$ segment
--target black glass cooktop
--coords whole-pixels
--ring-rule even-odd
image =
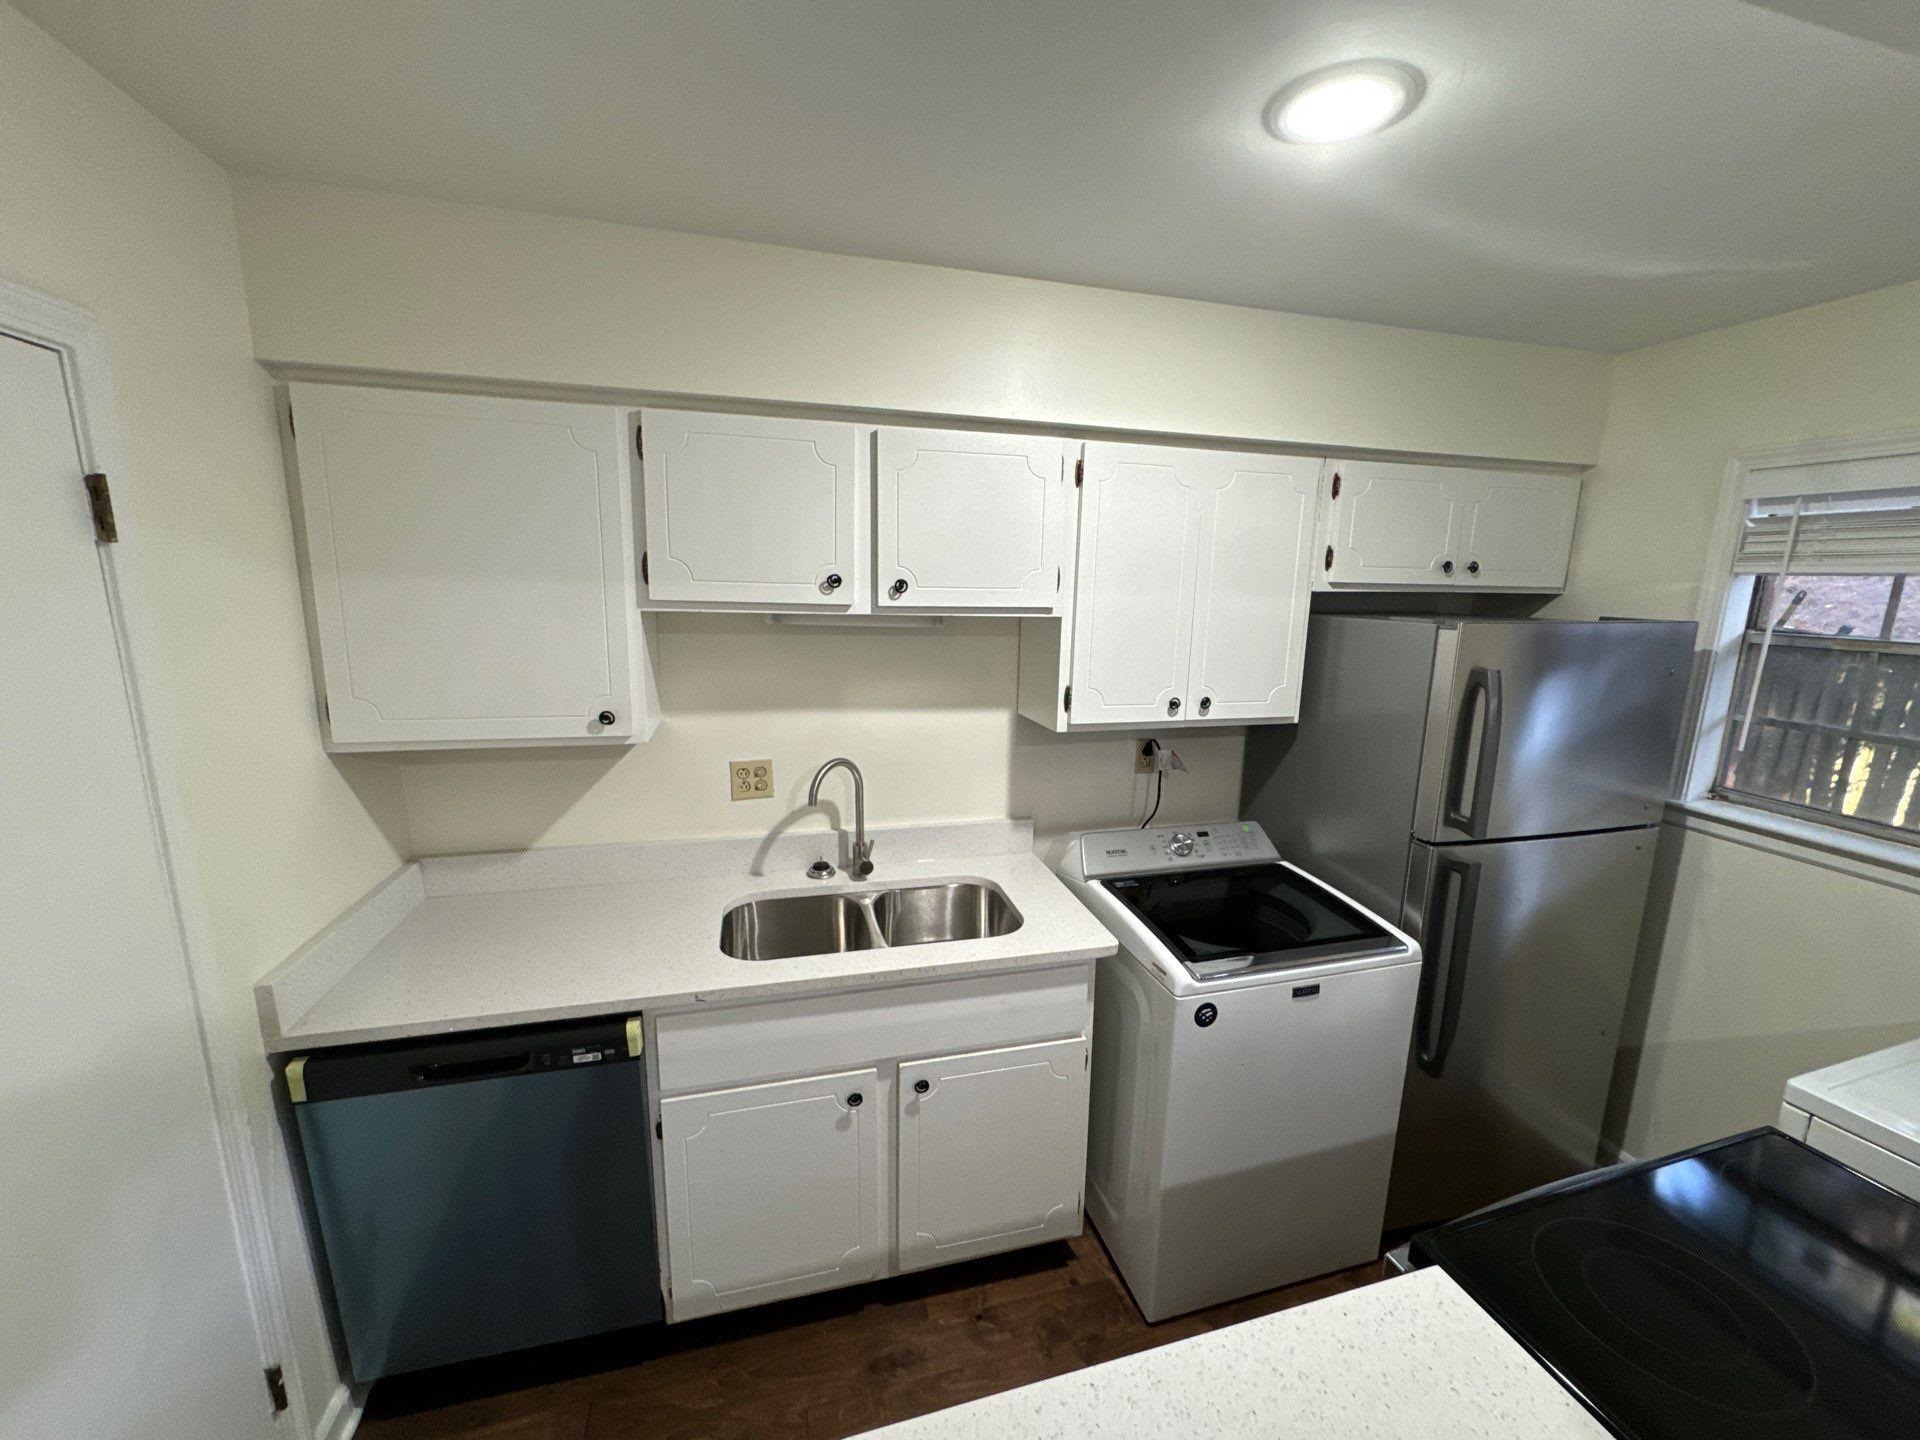
[[[1825,1440],[1829,1437],[1920,1437],[1920,1207],[1778,1132],[1760,1131],[1532,1196],[1427,1233],[1414,1241],[1414,1258],[1439,1264],[1561,1379],[1616,1434],[1640,1440]]]
[[[1108,888],[1140,916],[1197,980],[1220,979],[1250,971],[1299,966],[1395,948],[1398,943],[1381,927],[1335,893],[1278,863],[1126,876],[1105,882]]]

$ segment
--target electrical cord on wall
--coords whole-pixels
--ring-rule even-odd
[[[1143,829],[1150,825],[1157,814],[1161,801],[1164,789],[1165,771],[1160,769],[1156,774],[1156,786],[1153,806],[1138,827]]]

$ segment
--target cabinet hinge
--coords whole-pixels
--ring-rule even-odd
[[[1076,488],[1082,487],[1084,480],[1084,456],[1075,461],[1074,481]]]
[[[1072,687],[1069,685],[1065,687],[1063,695],[1063,710],[1067,713],[1071,713],[1072,697]]]
[[[1341,492],[1341,476],[1337,471],[1333,476],[1331,488],[1331,499],[1338,499]]]
[[[89,505],[97,543],[116,543],[118,538],[116,521],[107,477],[103,472],[85,474],[83,482],[88,495]]]
[[[286,1411],[289,1407],[289,1398],[283,1368],[279,1363],[265,1367],[264,1372],[265,1381],[272,1405],[272,1412],[277,1415]]]
[[[649,576],[648,551],[643,550],[640,559],[640,573],[643,584],[650,583]]]
[[[641,427],[636,426],[635,434],[636,444],[636,456],[644,460],[644,432]]]
[[[1334,546],[1328,545],[1325,550],[1324,555],[1323,569],[1330,572],[1333,567],[1335,556]]]
[[[286,410],[288,427],[290,436],[297,437],[297,429],[293,407],[289,399]]]
[[[663,1139],[663,1122],[657,1119],[654,1128],[657,1139]]]

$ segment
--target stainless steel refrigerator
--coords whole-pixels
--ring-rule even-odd
[[[1242,812],[1265,827],[1285,856],[1399,922],[1422,942],[1424,961],[1387,1213],[1389,1230],[1436,1222],[1590,1166],[1595,1159],[1689,677],[1694,633],[1692,623],[1621,621],[1579,622],[1315,615],[1310,623],[1299,725],[1250,731]]]

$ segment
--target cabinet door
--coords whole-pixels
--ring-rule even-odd
[[[1064,443],[1057,438],[882,427],[877,434],[875,537],[877,605],[882,608],[1057,613],[1062,592],[1071,492],[1064,466]]]
[[[1341,460],[1334,467],[1329,486],[1327,543],[1320,561],[1322,581],[1331,587],[1365,588],[1379,586],[1451,586],[1460,566],[1455,552],[1463,536],[1464,511],[1476,477],[1470,473],[1444,467]]]
[[[1455,579],[1471,588],[1506,588],[1553,593],[1564,589],[1581,485],[1575,476],[1494,472],[1482,472],[1476,492],[1467,508]]]
[[[1085,446],[1077,575],[1072,619],[1070,724],[1160,724],[1184,717],[1191,648],[1194,592],[1202,511],[1210,484],[1198,462],[1205,452],[1099,442]]]
[[[331,749],[564,740],[630,740],[635,733],[634,600],[630,482],[621,412],[613,408],[301,383],[290,387],[301,539]]]
[[[849,611],[862,603],[866,592],[860,550],[864,535],[864,477],[857,426],[847,423],[646,409],[641,414],[647,591],[650,600]]]
[[[1081,1231],[1087,1131],[1087,1040],[1075,1039],[904,1063],[899,1067],[899,1267],[904,1271],[1071,1236]]]
[[[1206,513],[1196,591],[1189,719],[1294,721],[1298,717],[1310,588],[1309,564],[1321,461],[1281,457],[1220,454],[1208,459],[1222,474]]]
[[[661,1108],[671,1319],[679,1320],[853,1283],[881,1275],[887,1252],[881,1214],[878,1072],[869,1069],[666,1099]]]

